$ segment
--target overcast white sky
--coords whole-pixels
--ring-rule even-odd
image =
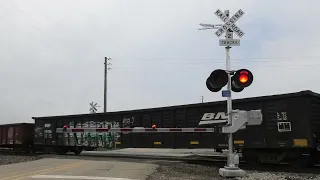
[[[221,93],[211,93],[206,89],[205,80],[214,69],[225,67],[225,50],[220,46],[214,30],[198,31],[199,23],[221,24],[223,22],[213,14],[218,8],[222,10],[229,9],[232,16],[240,7],[246,13],[236,24],[246,33],[241,40],[241,46],[231,48],[232,69],[247,68],[254,73],[254,83],[242,92],[232,95],[236,98],[309,90],[320,92],[317,73],[320,69],[320,36],[318,32],[320,11],[318,9],[320,2],[315,0],[301,1],[283,0],[279,1],[235,0],[224,1],[208,0],[94,0],[87,1],[63,0],[50,1],[36,0],[0,0],[1,39],[0,44],[0,81],[2,85],[0,89],[1,98],[0,105],[0,123],[25,122],[32,122],[31,116],[45,116],[84,113],[89,113],[89,104],[92,100],[100,105],[99,112],[103,111],[104,56],[112,57],[112,69],[108,74],[108,111],[113,111],[175,105],[200,102],[200,96],[204,95],[204,102],[222,100]]]

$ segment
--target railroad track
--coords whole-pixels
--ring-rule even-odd
[[[315,166],[306,168],[297,168],[292,166],[288,163],[274,164],[261,164],[253,165],[248,163],[243,160],[240,160],[239,167],[244,170],[248,171],[252,171],[273,172],[277,172],[281,173],[285,172],[292,173],[305,173],[320,174],[320,164],[316,164]],[[195,164],[205,166],[219,167],[223,167],[226,165],[227,159],[216,159],[212,158],[214,159],[200,159],[186,160],[186,163],[191,164]]]
[[[0,148],[0,155],[8,155],[23,156],[34,156],[44,154],[42,153],[35,153],[34,155],[34,153],[19,151],[15,151],[11,149],[5,148]]]

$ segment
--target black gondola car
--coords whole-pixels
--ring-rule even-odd
[[[78,154],[86,147],[96,148],[100,146],[107,147],[139,147],[172,148],[213,148],[219,151],[227,148],[227,134],[219,133],[219,125],[226,123],[226,101],[194,104],[137,110],[103,113],[34,118],[36,127],[35,134],[35,146],[47,148],[50,151],[54,151],[60,153],[65,153],[70,150]],[[262,110],[263,120],[262,125],[250,126],[235,133],[234,138],[235,149],[242,152],[243,157],[249,162],[254,163],[260,162],[269,163],[278,163],[284,161],[288,161],[297,165],[307,165],[312,164],[319,159],[320,143],[320,95],[310,91],[301,91],[301,92],[269,96],[239,99],[233,101],[233,109],[248,110]],[[72,127],[151,127],[154,123],[158,128],[171,127],[217,127],[217,132],[213,133],[135,133],[128,134],[108,133],[101,134],[97,133],[92,134],[88,133],[60,134],[56,134],[56,128],[65,126]]]

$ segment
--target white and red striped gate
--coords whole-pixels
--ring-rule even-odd
[[[63,132],[72,133],[78,133],[82,132],[84,133],[88,132],[93,133],[99,133],[110,132],[123,133],[127,134],[128,133],[158,133],[156,132],[165,133],[179,133],[179,132],[183,133],[187,132],[188,133],[200,133],[215,132],[215,128],[156,128],[156,125],[152,125],[152,128],[134,127],[136,128],[70,128],[65,125],[63,128],[57,128],[56,131],[58,133],[65,133]],[[248,111],[238,110],[234,110],[233,113],[234,113],[231,120],[231,126],[225,126],[221,127],[222,129],[222,133],[234,133],[240,129],[244,129],[247,125],[260,125],[262,122],[262,115],[261,110],[252,110]]]
[[[186,133],[184,132],[193,133],[201,133],[201,132],[205,133],[210,132],[215,132],[214,128],[109,128],[69,128],[66,127],[62,128],[57,128],[56,131],[58,133],[65,133],[63,132],[72,133],[84,133],[88,132],[93,133],[97,132],[98,133],[110,132],[125,133],[158,133],[156,132],[165,133],[165,132],[172,133],[177,133],[181,132]]]

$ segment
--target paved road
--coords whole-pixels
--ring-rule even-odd
[[[158,166],[154,164],[131,162],[109,161],[82,160],[74,159],[66,159],[47,158],[34,161],[8,165],[0,166],[0,180],[38,180],[59,179],[63,180],[70,179],[86,179],[115,180],[131,180],[146,179],[149,175],[155,171]]]
[[[43,159],[27,162],[0,166],[0,180],[73,180],[93,180],[148,180],[203,180],[214,179],[219,180],[226,179],[219,176],[218,172],[221,165],[216,166],[212,164],[212,166],[208,166],[193,164],[188,164],[183,162],[175,161],[151,160],[144,159],[118,158],[88,157],[80,156],[52,156]],[[240,178],[237,180],[243,180],[250,179],[254,180],[273,179],[320,179],[320,173],[301,173],[267,172],[259,172],[250,170],[246,170],[248,174],[245,178]]]

